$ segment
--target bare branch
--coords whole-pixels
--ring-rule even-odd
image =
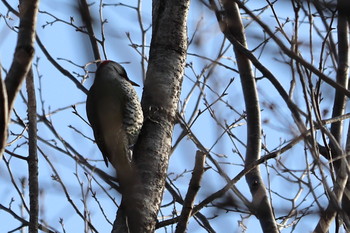
[[[11,67],[6,77],[5,82],[7,91],[8,101],[8,109],[11,110],[13,106],[15,97],[18,92],[25,77],[30,68],[31,64],[34,54],[34,50],[35,32],[38,9],[38,0],[33,0],[31,1],[23,1],[20,4],[20,22],[17,43]]]
[[[9,213],[10,214],[16,219],[24,225],[22,226],[28,226],[29,224],[29,222],[24,219],[23,218],[19,216],[9,208],[6,207],[1,204],[0,205],[0,209],[1,209]],[[39,229],[45,232],[50,233],[57,233],[57,231],[56,230],[52,230],[41,224],[38,224],[38,229]]]
[[[252,72],[252,68],[249,59],[238,50],[234,50],[236,56],[238,68],[240,73],[242,87],[247,115],[247,148],[245,160],[245,166],[247,166],[260,158],[261,140],[261,128],[260,109],[255,79]],[[271,206],[262,179],[259,168],[257,167],[246,174],[246,179],[253,197],[253,208],[256,210],[255,215],[260,221],[260,223],[264,232],[278,232]],[[244,30],[237,4],[233,3],[230,1],[223,1],[223,6],[225,11],[225,15],[222,21],[218,18],[221,29],[226,36],[230,35],[238,40],[243,46],[247,47]]]
[[[8,117],[8,102],[6,88],[5,84],[1,76],[2,71],[2,67],[0,63],[0,161],[1,161],[5,147],[7,139],[8,131],[7,133]]]
[[[31,68],[27,76],[26,81],[26,85],[28,97],[28,114],[29,124],[28,128],[29,144],[28,153],[29,151],[28,162],[29,186],[30,208],[29,233],[34,233],[38,232],[38,226],[39,204],[38,195],[39,191],[38,172],[38,167],[37,144],[37,127],[36,100],[35,89],[34,85],[33,72]]]
[[[347,96],[350,97],[350,91],[346,88],[345,87],[340,85],[332,79],[320,71],[315,67],[300,56],[289,49],[284,45],[282,41],[278,39],[267,25],[265,24],[256,16],[239,0],[234,0],[239,6],[241,8],[261,26],[268,34],[278,45],[283,51],[288,56],[304,66],[306,68],[312,72],[325,82],[330,85],[334,88],[342,93]]]
[[[90,14],[89,6],[88,5],[86,1],[87,0],[79,0],[79,8],[81,17],[87,29],[89,35],[90,41],[95,59],[96,60],[101,60],[101,56],[99,51],[98,44],[95,38],[94,34],[92,18]]]
[[[182,210],[178,224],[176,227],[176,229],[175,233],[179,233],[186,232],[186,229],[190,216],[191,218],[195,198],[199,190],[202,177],[203,173],[204,173],[205,155],[206,154],[201,151],[197,151],[196,156],[194,169],[193,170],[192,177],[190,181],[188,191],[185,198]]]

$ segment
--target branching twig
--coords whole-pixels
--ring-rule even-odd
[[[195,165],[193,170],[192,177],[190,181],[189,186],[184,202],[182,210],[180,217],[175,233],[181,233],[186,231],[186,229],[190,216],[191,218],[195,198],[199,190],[202,176],[205,170],[204,167],[206,154],[201,151],[197,151],[195,161]]]
[[[29,224],[29,222],[24,219],[23,218],[19,216],[9,208],[6,207],[1,204],[0,205],[0,209],[4,210],[20,222],[21,222],[23,226],[28,226]],[[41,224],[38,224],[38,229],[39,229],[45,232],[50,233],[56,233],[59,231],[53,230],[52,230]]]
[[[82,20],[85,24],[90,40],[90,44],[91,44],[95,60],[101,60],[101,56],[99,50],[98,44],[94,35],[93,25],[92,18],[90,14],[89,7],[86,1],[87,0],[79,0],[79,7],[80,13]]]

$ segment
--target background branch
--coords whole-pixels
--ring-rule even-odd
[[[203,174],[205,170],[204,167],[206,154],[201,151],[197,151],[195,161],[195,165],[193,170],[192,177],[190,181],[188,190],[185,198],[180,216],[180,219],[176,227],[176,229],[175,233],[179,233],[186,232],[187,225],[190,217],[191,217],[195,198],[200,188],[200,185]]]
[[[261,149],[261,128],[260,109],[255,77],[253,76],[251,64],[249,59],[237,49],[234,50],[241,79],[241,81],[247,115],[247,148],[245,160],[245,166],[247,166],[260,158]],[[246,179],[253,197],[253,207],[255,210],[255,215],[259,220],[264,232],[278,232],[274,216],[260,172],[259,168],[257,167],[246,174]],[[220,27],[223,32],[228,38],[231,36],[237,39],[243,46],[247,47],[244,29],[237,4],[236,4],[226,0],[223,1],[224,13],[222,21],[219,21]]]
[[[1,75],[2,71],[2,68],[0,63],[0,161],[1,161],[5,147],[7,139],[7,134],[8,134],[7,130],[8,118],[8,108],[7,104],[8,104],[6,87]]]
[[[28,133],[29,138],[28,159],[29,188],[30,209],[29,232],[34,233],[38,232],[39,200],[39,194],[38,167],[37,144],[37,116],[35,88],[34,84],[33,73],[32,69],[30,69],[27,75],[26,81],[26,85],[28,97]]]
[[[5,82],[7,91],[8,101],[8,109],[11,110],[12,109],[15,97],[20,89],[22,83],[25,78],[28,71],[29,71],[34,54],[35,31],[38,9],[38,0],[34,0],[30,1],[22,1],[20,4],[20,15],[19,13],[20,21],[16,47],[12,63],[9,72],[6,77]]]

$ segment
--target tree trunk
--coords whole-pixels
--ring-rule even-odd
[[[120,210],[127,215],[125,223],[127,228],[119,226],[118,229],[125,229],[129,228],[130,232],[136,233],[141,232],[154,232],[157,220],[157,216],[160,206],[165,185],[165,179],[167,174],[168,162],[174,123],[180,94],[183,74],[186,61],[187,43],[187,15],[189,7],[189,0],[176,1],[168,0],[166,1],[153,1],[153,9],[152,13],[153,19],[152,25],[153,27],[151,44],[149,62],[142,99],[142,104],[145,120],[137,144],[135,145],[134,154],[135,170],[138,175],[136,184],[133,188],[130,196],[124,197],[122,205],[127,211]],[[115,230],[112,232],[126,232],[123,230]]]

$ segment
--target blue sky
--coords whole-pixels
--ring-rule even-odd
[[[61,108],[68,108],[49,116],[58,132],[83,155],[92,160],[100,160],[95,162],[96,166],[113,174],[113,169],[105,167],[97,146],[77,132],[92,138],[92,129],[73,113],[70,105],[77,104],[77,112],[85,119],[85,94],[53,67],[37,45],[34,63],[38,63],[38,72],[41,76],[40,83],[36,72],[35,82],[38,89],[41,84],[43,103],[38,98],[38,109],[44,108],[47,114]],[[74,16],[74,24],[80,25],[79,19],[76,15],[75,6],[71,1],[41,1],[37,27],[38,35],[51,55],[66,69],[80,81],[85,71],[69,62],[82,66],[93,60],[88,38],[62,22],[46,25],[55,20],[44,12],[48,12],[63,20],[70,22],[70,17]],[[189,117],[201,91],[197,88],[192,96],[187,96],[193,85],[193,81],[210,62],[193,55],[197,54],[215,59],[223,38],[213,13],[198,2],[192,1],[188,22],[189,38],[198,26],[198,44],[190,44],[187,62],[192,64],[192,68],[187,67],[183,85],[180,105],[188,99],[185,117]],[[110,6],[103,9],[103,17],[109,20],[105,27],[107,58],[124,64],[130,78],[141,85],[137,90],[140,98],[142,95],[142,71],[140,63],[140,56],[131,46],[126,34],[128,32],[134,43],[141,44],[141,39],[135,10],[124,6]],[[92,221],[100,232],[109,232],[111,227],[104,218],[88,190],[91,174],[84,176],[84,170],[71,159],[39,141],[39,145],[55,165],[77,206],[83,211],[82,194],[86,197]],[[39,158],[40,174],[40,185],[43,190],[41,201],[42,212],[41,218],[61,232],[58,218],[64,218],[66,232],[82,232],[83,223],[66,200],[58,183],[51,179],[52,171],[48,166],[44,158],[40,154]],[[276,148],[285,140],[290,139],[293,135],[293,121],[288,110],[277,93],[269,82],[263,80],[257,82],[262,106],[262,118],[271,121],[262,128],[267,135],[264,139],[270,149]],[[230,79],[235,79],[227,90],[228,95],[222,98],[240,112],[244,111],[244,105],[238,73],[218,66],[210,76],[204,97],[200,99],[200,110],[205,109],[204,100],[215,101],[217,97],[215,93],[221,93],[228,84]],[[179,188],[184,196],[193,166],[196,146],[185,137],[170,159],[169,176]],[[242,161],[234,150],[239,149],[244,157],[245,147],[234,141],[226,135],[213,148],[213,152],[226,156],[216,157],[231,178],[242,169]],[[192,129],[205,147],[211,148],[223,131],[206,110],[193,125]],[[239,213],[227,213],[211,207],[202,211],[208,217],[212,217],[219,212],[220,217],[209,221],[217,232],[242,232],[238,226],[238,222],[241,218]],[[278,62],[279,54],[275,52],[274,48],[271,44],[259,59],[263,62],[287,89],[291,76],[287,66]],[[5,70],[10,67],[16,36],[4,23],[4,18],[0,18],[0,61]],[[6,206],[14,197],[13,209],[19,214],[21,199],[10,184],[10,177],[3,161],[0,168],[0,203]],[[202,187],[197,198],[196,204],[211,193],[221,188],[226,183],[214,170],[210,169],[204,175]],[[282,195],[293,198],[299,187],[290,187],[279,178],[271,167],[260,166],[267,186],[269,177],[272,185]],[[305,165],[304,146],[298,145],[282,158],[290,168],[299,168]],[[114,220],[116,207],[96,183],[91,181],[93,191],[95,191],[110,221]],[[222,123],[233,123],[240,116],[221,102],[214,106],[215,112]],[[254,23],[247,28],[248,46],[252,49],[259,44],[259,36],[263,35],[262,30]],[[11,165],[16,182],[27,174],[26,163],[13,158]],[[12,217],[0,210],[0,221],[12,223],[5,226],[4,232],[14,228],[19,225]],[[150,4],[144,1],[142,14],[145,29],[151,24],[151,13]],[[219,62],[236,69],[233,52],[230,47]],[[244,223],[248,227],[246,233],[259,232],[260,226],[255,217],[249,217]],[[233,129],[233,133],[245,143],[245,121],[238,121],[241,126]],[[53,134],[40,122],[38,134],[46,140],[54,139]],[[18,96],[15,109],[22,118],[26,118],[26,107]],[[300,225],[304,232],[312,231],[315,219],[308,217]],[[237,185],[242,193],[250,199],[250,194],[243,178]],[[192,217],[188,232],[204,232]],[[260,16],[273,27],[277,24],[272,17],[271,11]],[[294,15],[286,9],[290,6],[282,4],[275,5],[281,12],[285,11],[286,15]],[[92,14],[98,22],[98,1],[91,8]],[[287,203],[273,195],[276,209]],[[91,86],[94,74],[90,74],[88,79],[82,84],[87,88]],[[173,206],[162,209],[163,216],[171,215]],[[14,26],[18,25],[18,20],[13,14],[8,15],[14,19],[6,21]],[[21,128],[13,124],[9,127],[14,133],[19,133]],[[26,147],[22,146],[15,153],[27,155]],[[174,140],[180,134],[180,127],[175,125]],[[171,202],[170,195],[165,193],[163,204]],[[99,24],[95,23],[95,35],[100,38]],[[270,110],[262,103],[275,104],[276,109]],[[146,44],[150,44],[151,30],[146,33]],[[5,7],[0,3],[0,14],[6,15]],[[296,96],[295,101],[302,104],[302,96]],[[326,107],[331,103],[327,97],[323,103]],[[14,144],[11,149],[23,142],[23,138]],[[16,9],[17,1],[8,1]],[[128,4],[135,6],[137,1],[128,1]],[[111,195],[118,197],[116,192],[110,191]],[[308,197],[307,190],[300,195]],[[92,71],[96,68],[92,65],[88,70]],[[57,141],[59,147],[65,149],[63,145]],[[103,3],[117,3],[111,0]],[[168,227],[167,232],[172,232],[172,228]],[[78,187],[81,181],[83,189]],[[209,161],[207,167],[213,166]],[[102,187],[108,188],[103,182]],[[325,90],[325,96],[330,95]],[[182,172],[183,176],[176,178]],[[162,229],[156,232],[166,232]],[[273,162],[269,165],[277,165]],[[209,76],[208,71],[204,73]]]

